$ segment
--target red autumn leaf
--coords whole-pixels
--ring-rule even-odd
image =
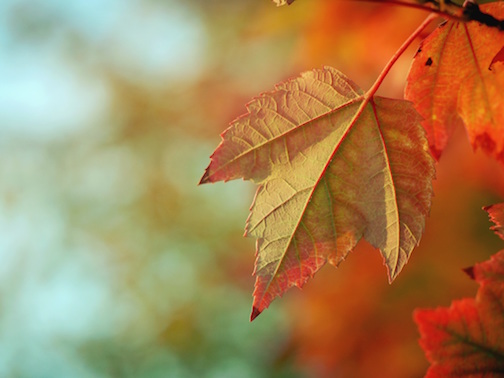
[[[420,343],[431,365],[425,377],[502,377],[504,373],[504,251],[500,251],[489,260],[470,268],[468,272],[480,285],[475,299],[468,298],[452,302],[450,308],[439,308],[432,310],[416,310],[413,317],[419,328],[421,336]],[[504,204],[498,204],[486,208],[496,225],[492,228],[503,238],[501,222],[504,218]]]
[[[504,163],[504,69],[493,63],[500,61],[500,52],[504,45],[504,33],[495,27],[489,27],[474,21],[466,23],[449,21],[440,26],[423,41],[415,57],[409,73],[405,90],[405,98],[414,102],[416,108],[424,118],[422,124],[426,130],[431,150],[438,159],[457,124],[464,122],[472,147],[482,149]],[[504,18],[504,1],[483,5],[482,10],[500,19]]]
[[[252,319],[269,306],[272,300],[294,285],[300,287],[328,261],[336,267],[363,237],[381,251],[388,269],[389,281],[393,280],[406,263],[412,250],[419,242],[431,201],[434,169],[419,118],[410,102],[367,96],[349,79],[337,70],[328,68],[306,72],[296,79],[277,85],[274,91],[263,94],[248,105],[248,113],[237,119],[222,135],[223,140],[212,156],[201,183],[225,181],[242,177],[260,184],[246,226],[246,234],[257,238],[256,264],[254,274],[256,278]]]

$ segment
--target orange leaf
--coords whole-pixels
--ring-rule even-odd
[[[504,74],[501,68],[494,69],[499,58],[498,54],[504,45],[504,33],[496,28],[486,26],[476,22],[464,23],[449,21],[440,26],[423,41],[411,67],[405,92],[405,98],[414,102],[416,108],[424,118],[422,124],[426,130],[431,150],[436,158],[440,157],[454,128],[462,121],[465,125],[473,148],[481,148],[504,163]],[[504,2],[497,2],[482,6],[482,10],[498,18],[504,18]]]
[[[235,121],[222,135],[223,140],[212,156],[201,183],[243,178],[260,183],[246,226],[246,234],[257,238],[256,279],[252,319],[265,309],[276,296],[280,296],[291,286],[301,286],[328,261],[337,266],[362,237],[381,250],[391,282],[407,262],[412,250],[419,242],[431,201],[434,169],[419,118],[411,103],[402,100],[368,97],[349,79],[337,70],[328,67],[303,73],[299,78],[277,85],[274,91],[262,95],[248,105],[249,112]]]

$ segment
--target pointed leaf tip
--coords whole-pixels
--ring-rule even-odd
[[[474,266],[470,266],[472,267],[469,267],[462,269],[464,273],[466,273],[470,278],[474,280],[475,279]]]
[[[492,70],[493,65],[497,63],[504,63],[504,45],[499,52],[495,55],[490,64],[489,69],[490,70]]]
[[[204,183],[209,183],[209,178],[208,169],[206,169],[198,184],[199,185],[206,184]]]
[[[489,211],[493,206],[494,205],[490,205],[482,207],[483,210],[487,212],[489,212]]]
[[[250,320],[251,322],[261,314],[261,312],[257,307],[253,307],[252,312],[250,318]]]

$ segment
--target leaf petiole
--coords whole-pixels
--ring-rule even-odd
[[[372,98],[376,92],[395,63],[411,44],[431,22],[437,17],[438,17],[435,13],[431,13],[422,23],[406,40],[394,54],[388,62],[370,89],[364,95],[366,99]]]

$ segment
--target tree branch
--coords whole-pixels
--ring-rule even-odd
[[[478,4],[468,1],[464,6],[463,12],[463,16],[465,21],[476,21],[487,26],[491,27],[495,27],[502,31],[504,30],[504,21],[496,19],[496,18],[489,14],[482,12],[479,7]]]

